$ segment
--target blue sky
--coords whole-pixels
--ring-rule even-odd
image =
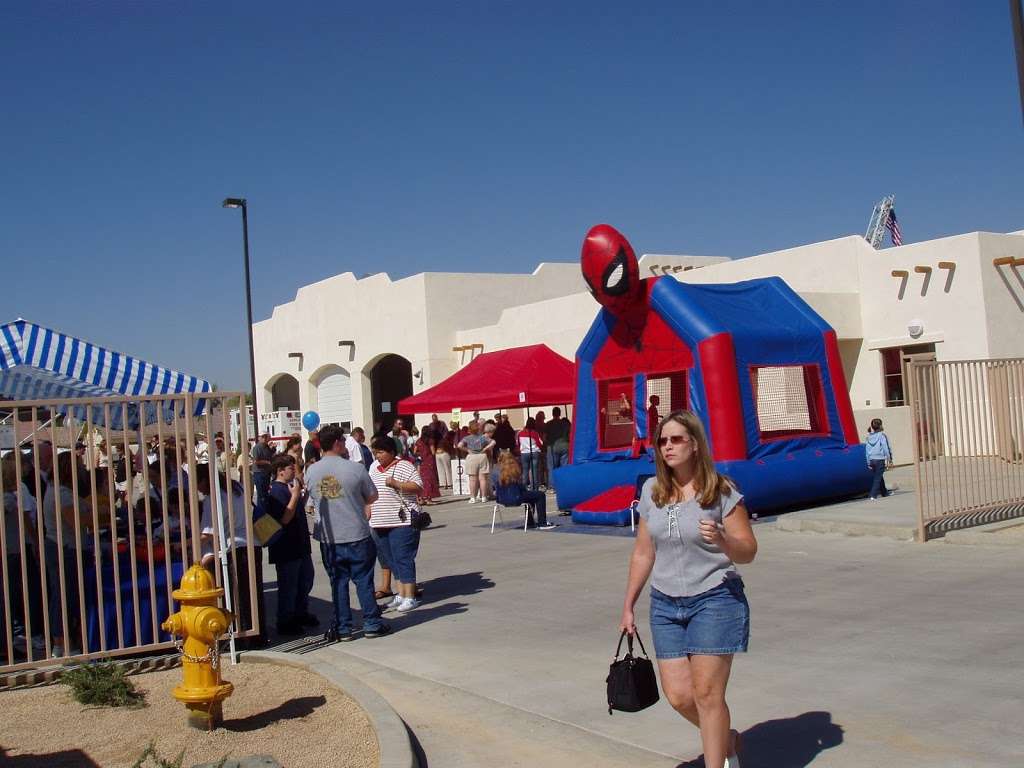
[[[302,285],[345,271],[403,276],[423,271],[531,271],[539,261],[575,261],[588,226],[605,220],[625,232],[639,252],[742,256],[864,231],[873,203],[893,192],[906,242],[974,230],[1009,231],[1024,228],[1019,191],[1024,146],[1007,3],[957,2],[407,2],[382,3],[9,2],[0,7],[3,117],[0,121],[0,257],[4,278],[3,319],[22,316],[235,388],[248,382],[239,214],[219,207],[227,195],[249,198],[255,318],[264,318]]]

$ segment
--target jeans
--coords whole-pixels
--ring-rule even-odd
[[[539,464],[541,455],[539,451],[529,453],[521,453],[520,459],[522,470],[522,480],[525,485],[535,490],[539,482]]]
[[[256,494],[256,503],[263,505],[268,495],[271,484],[271,476],[269,472],[265,471],[253,471],[252,476]]]
[[[884,497],[890,495],[886,487],[883,475],[886,467],[886,461],[883,459],[874,459],[869,461],[869,467],[873,474],[871,490],[869,494],[871,498]]]
[[[567,448],[563,449],[548,448],[547,453],[548,473],[550,485],[554,486],[554,470],[569,463],[569,452]]]
[[[331,583],[335,614],[334,629],[341,633],[351,632],[353,623],[349,593],[349,581],[354,584],[363,615],[363,631],[376,631],[382,627],[381,610],[374,597],[374,565],[376,557],[376,548],[372,538],[368,537],[359,541],[333,544],[320,543],[322,559]]]
[[[253,546],[253,562],[254,570],[250,574],[247,546],[242,542],[235,541],[228,551],[228,574],[229,580],[226,586],[231,589],[232,611],[235,615],[235,631],[242,632],[256,628],[258,611],[259,631],[253,636],[239,639],[237,647],[244,650],[262,648],[265,644],[267,616],[264,605],[263,572],[263,547]],[[218,560],[206,567],[211,571],[221,568]],[[252,602],[253,586],[255,590],[256,606]]]
[[[526,489],[521,492],[522,503],[531,504],[536,510],[536,525],[543,526],[547,524],[546,505],[546,494],[540,491]]]
[[[314,569],[311,557],[308,553],[299,558],[276,564],[277,576],[277,625],[280,627],[297,618],[308,614],[308,597],[314,583]]]
[[[416,584],[416,565],[415,561],[420,541],[420,531],[410,525],[387,528],[378,528],[374,529],[379,549],[379,558],[383,567],[390,569],[396,580],[404,584]]]

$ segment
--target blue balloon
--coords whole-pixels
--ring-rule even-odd
[[[310,431],[316,430],[320,423],[320,417],[315,411],[309,410],[302,417],[302,423],[305,428]]]

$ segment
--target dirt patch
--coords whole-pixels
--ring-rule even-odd
[[[44,687],[0,693],[4,724],[0,738],[0,764],[28,768],[88,767],[130,768],[152,740],[162,758],[172,760],[185,749],[184,766],[218,760],[225,755],[235,758],[266,753],[288,768],[318,768],[326,764],[356,768],[375,768],[380,763],[376,738],[368,717],[356,702],[315,674],[301,669],[267,664],[242,664],[224,667],[224,677],[236,686],[233,695],[224,702],[224,726],[213,733],[204,733],[185,726],[185,706],[171,697],[171,689],[182,680],[181,669],[147,673],[129,678],[146,694],[147,707],[136,710],[86,707],[72,700],[68,686],[58,684]]]

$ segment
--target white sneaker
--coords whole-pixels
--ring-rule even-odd
[[[412,610],[421,604],[419,600],[415,598],[403,598],[398,606],[397,604],[396,610],[403,613]]]
[[[383,607],[388,610],[397,608],[402,602],[404,598],[400,595],[396,595]]]
[[[475,496],[471,497],[467,500],[468,505],[469,504],[474,504],[478,501],[477,500]]]
[[[730,735],[732,738],[733,753],[727,756],[725,763],[723,768],[740,768],[740,763],[737,752],[740,746],[740,736],[738,732],[734,730],[730,730]]]

